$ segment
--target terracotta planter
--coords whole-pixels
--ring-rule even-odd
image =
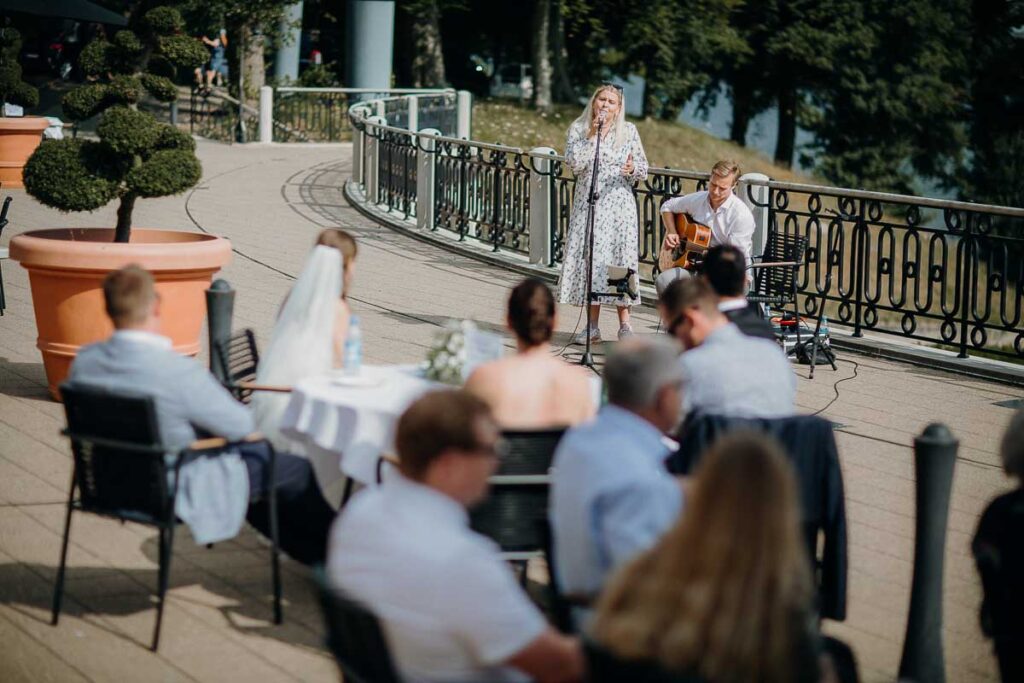
[[[29,117],[0,117],[0,186],[4,189],[23,188],[23,168],[27,160],[42,141],[42,134],[49,124],[44,117],[27,116]]]
[[[130,243],[124,244],[112,243],[114,230],[73,228],[30,231],[14,237],[10,244],[10,256],[28,270],[38,333],[37,345],[42,354],[50,392],[58,400],[57,387],[66,376],[72,360],[80,347],[109,337],[113,328],[105,313],[101,286],[105,274],[134,262],[153,273],[161,299],[162,333],[172,339],[175,350],[182,354],[195,355],[200,351],[200,338],[205,315],[205,292],[214,274],[231,259],[231,245],[226,239],[202,233],[133,229]]]

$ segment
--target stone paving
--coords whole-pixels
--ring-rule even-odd
[[[154,614],[151,592],[156,582],[156,535],[150,529],[84,516],[74,517],[64,614],[58,627],[49,626],[49,610],[70,472],[70,455],[58,431],[63,425],[61,406],[49,400],[38,354],[26,273],[9,261],[3,267],[9,309],[0,320],[0,681],[251,681],[336,681],[336,669],[323,647],[323,631],[310,572],[293,562],[285,561],[285,624],[275,627],[270,620],[269,552],[252,532],[211,549],[195,546],[183,526],[176,542],[160,653],[147,650]],[[866,682],[896,679],[908,607],[913,553],[913,437],[930,421],[945,421],[960,440],[946,553],[944,640],[949,681],[996,680],[994,658],[977,625],[980,586],[967,548],[984,504],[1011,485],[998,467],[997,443],[1011,410],[996,403],[1022,397],[1017,388],[845,353],[837,371],[820,370],[812,382],[798,366],[800,410],[822,413],[842,426],[837,433],[846,486],[851,565],[848,621],[825,628],[853,644]],[[371,364],[421,361],[440,325],[450,319],[472,318],[488,329],[501,329],[506,291],[520,277],[398,234],[360,216],[342,197],[341,184],[348,177],[350,146],[228,146],[201,141],[198,148],[205,170],[203,184],[181,196],[139,202],[135,225],[215,232],[231,239],[237,255],[221,274],[238,290],[234,328],[252,327],[265,345],[279,304],[320,228],[340,224],[352,229],[361,243],[352,301],[363,321],[365,357]],[[63,214],[43,208],[21,191],[13,191],[12,219],[1,241],[32,227],[113,225],[113,206],[92,214]],[[577,309],[562,307],[558,338],[564,344],[579,320]],[[658,321],[650,308],[633,316],[638,333],[654,333]],[[603,330],[616,330],[613,311],[602,315]]]

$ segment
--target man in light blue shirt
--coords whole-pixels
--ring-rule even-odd
[[[604,377],[609,400],[594,419],[568,431],[559,445],[553,463],[550,518],[553,535],[555,562],[561,589],[568,595],[589,600],[599,593],[611,571],[653,545],[680,515],[683,499],[681,483],[667,472],[664,461],[671,451],[663,436],[677,425],[681,402],[677,345],[664,338],[642,338],[620,344],[606,362]]]
[[[673,281],[662,295],[660,302],[663,319],[667,321],[667,331],[688,349],[680,356],[679,363],[684,375],[684,414],[695,412],[731,417],[760,418],[788,417],[794,414],[796,380],[788,359],[777,343],[743,334],[718,307],[718,296],[703,278]]]

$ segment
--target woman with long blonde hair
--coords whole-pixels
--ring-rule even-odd
[[[587,302],[587,230],[588,198],[599,129],[601,133],[601,149],[596,188],[597,200],[594,214],[592,292],[608,292],[608,265],[638,270],[638,215],[632,185],[647,178],[648,164],[636,127],[625,119],[626,104],[622,88],[609,83],[599,86],[594,92],[582,114],[569,127],[566,146],[566,161],[576,178],[576,190],[571,211],[559,287],[560,303],[582,306],[591,304],[591,326],[575,338],[574,343],[585,343],[587,336],[594,342],[601,339],[598,323],[601,303]],[[616,304],[619,321],[619,339],[632,335],[629,307],[640,302],[625,295],[601,298],[603,302]]]
[[[704,456],[681,519],[655,547],[624,568],[611,583],[599,602],[592,632],[595,640],[621,662],[633,662],[715,683],[819,681],[820,676],[818,635],[813,611],[810,566],[800,532],[796,484],[790,465],[777,446],[758,435],[725,436]]]

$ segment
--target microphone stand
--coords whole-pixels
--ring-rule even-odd
[[[586,284],[587,294],[585,302],[587,310],[587,319],[585,351],[580,360],[580,365],[586,366],[592,369],[595,367],[591,351],[592,305],[595,298],[592,287],[593,264],[594,226],[597,201],[599,197],[597,183],[600,166],[600,152],[604,121],[603,115],[599,115],[596,138],[596,143],[590,185],[587,198],[588,204],[586,224],[587,258],[587,273]]]

